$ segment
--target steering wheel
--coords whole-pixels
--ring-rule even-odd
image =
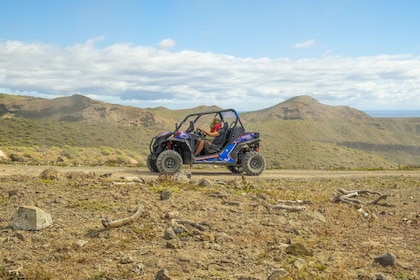
[[[194,130],[194,134],[201,138],[205,138],[206,135],[201,129],[197,128]]]

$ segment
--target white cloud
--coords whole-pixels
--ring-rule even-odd
[[[315,45],[315,40],[306,40],[308,41],[296,43],[294,46],[294,48],[309,48]]]
[[[176,43],[169,39],[163,41],[155,48],[125,44],[117,44],[102,48],[95,48],[94,43],[101,38],[89,40],[85,43],[61,48],[35,43],[25,43],[17,41],[0,41],[0,92],[45,97],[54,97],[71,95],[77,93],[108,102],[143,107],[165,106],[169,108],[188,108],[200,105],[217,105],[225,108],[233,107],[241,111],[248,111],[270,107],[292,97],[300,95],[309,95],[326,104],[337,105],[346,105],[361,109],[417,109],[420,102],[419,86],[420,80],[420,58],[408,55],[386,55],[367,57],[349,57],[325,56],[318,58],[294,60],[289,58],[276,59],[264,58],[259,59],[241,58],[219,54],[190,51],[171,52],[167,49]]]
[[[167,38],[169,39],[165,39],[159,42],[158,47],[161,49],[168,49],[173,47],[177,44],[176,43],[174,40]]]

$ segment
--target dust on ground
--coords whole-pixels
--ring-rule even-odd
[[[336,171],[266,170],[261,176],[251,177],[232,174],[222,168],[184,169],[185,177],[160,176],[141,168],[119,167],[59,167],[12,165],[0,165],[0,276],[6,279],[156,279],[160,271],[174,279],[420,279],[420,171]],[[49,227],[38,231],[13,230],[10,226],[18,206],[34,205],[51,214],[54,223]],[[353,198],[363,202],[359,204],[332,201],[340,188],[347,190],[371,190],[371,194],[362,194]],[[142,207],[141,215],[130,223],[110,229],[103,228],[102,219],[116,220],[132,216],[138,205]],[[396,257],[396,263],[388,266],[381,265],[374,258],[389,252]],[[369,205],[377,197],[375,193],[385,194],[387,198]],[[50,177],[40,176],[45,170],[51,170]],[[305,211],[296,210],[295,206],[305,206]],[[276,206],[285,205],[292,207],[288,210]]]

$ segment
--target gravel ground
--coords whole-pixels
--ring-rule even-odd
[[[271,279],[420,279],[420,171],[335,171],[267,170],[260,177],[233,175],[221,168],[194,169],[184,168],[186,175],[178,177],[159,176],[141,168],[115,167],[64,167],[0,165],[0,278],[9,279]],[[35,206],[52,215],[53,225],[38,231],[14,230],[11,226],[17,208],[22,206]],[[338,190],[359,191],[358,202],[333,202],[339,194]],[[125,224],[112,228],[104,228],[102,220],[114,221],[129,217],[135,217]],[[388,252],[391,259],[383,261],[380,257]],[[381,195],[387,196],[372,204]]]

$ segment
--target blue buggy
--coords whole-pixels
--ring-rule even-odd
[[[195,113],[187,115],[181,123],[175,125],[175,130],[162,132],[153,138],[150,144],[150,153],[147,158],[147,166],[151,172],[156,172],[173,174],[179,171],[184,164],[192,165],[197,164],[223,165],[233,173],[244,173],[251,176],[257,176],[261,174],[265,168],[266,161],[259,151],[261,138],[258,132],[246,132],[237,112],[233,109],[225,109],[223,110]],[[207,137],[197,127],[207,127],[216,118],[220,120],[224,130],[223,139],[217,147],[212,147],[212,151],[204,151],[195,157],[194,152],[196,139]]]

